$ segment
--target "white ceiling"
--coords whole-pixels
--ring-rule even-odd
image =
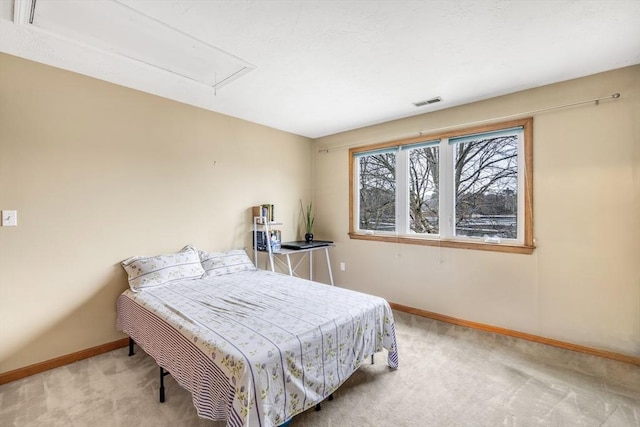
[[[164,0],[37,0],[32,25],[29,21],[31,0],[0,0],[0,51],[275,128],[314,138],[373,124],[476,101],[529,88],[640,63],[640,0],[526,0],[378,1],[228,0],[224,1]],[[442,102],[417,108],[411,103],[441,96]]]

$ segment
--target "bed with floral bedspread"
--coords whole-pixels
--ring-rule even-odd
[[[117,300],[117,327],[130,337],[183,387],[192,393],[194,405],[200,417],[216,420],[226,420],[228,426],[276,426],[287,422],[294,416],[324,400],[349,378],[368,357],[384,348],[387,352],[388,365],[394,369],[399,366],[393,314],[387,302],[382,298],[285,275],[251,268],[239,271],[227,270],[225,274],[173,280],[162,285],[124,291]]]

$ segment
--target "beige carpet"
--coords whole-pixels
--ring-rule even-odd
[[[386,355],[376,355],[376,365],[364,365],[336,392],[334,401],[323,403],[321,412],[308,411],[294,418],[292,426],[568,426],[640,426],[640,368],[636,366],[452,325],[395,311],[401,369],[392,372],[386,365]],[[158,369],[153,360],[136,347],[136,355],[129,359],[126,348],[0,386],[0,426],[132,426],[200,426],[217,427],[225,424],[197,418],[189,393],[179,387],[170,377],[166,377],[167,399],[164,404],[158,403]]]

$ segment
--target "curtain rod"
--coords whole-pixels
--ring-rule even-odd
[[[407,134],[393,139],[403,139],[416,134],[420,136],[451,129],[464,127],[472,125],[477,125],[495,121],[517,118],[518,117],[531,115],[566,108],[577,106],[585,104],[593,103],[597,106],[602,101],[612,99],[616,99],[620,97],[620,93],[615,93],[609,96],[591,99],[568,104],[561,105],[550,107],[498,117],[449,126],[428,130],[423,130]],[[361,145],[362,143],[326,148],[321,148],[317,151],[320,153],[327,153],[329,152]]]

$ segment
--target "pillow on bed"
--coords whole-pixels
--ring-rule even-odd
[[[224,252],[218,252],[210,253],[202,251],[199,251],[200,259],[205,272],[204,277],[212,277],[235,273],[243,271],[254,271],[256,268],[251,261],[245,251],[240,249]]]
[[[171,254],[148,257],[143,257],[137,256],[129,258],[121,263],[123,267],[128,274],[128,281],[130,287],[135,293],[144,288],[163,285],[177,280],[202,278],[204,271],[197,250],[191,246],[187,246],[179,252]]]

